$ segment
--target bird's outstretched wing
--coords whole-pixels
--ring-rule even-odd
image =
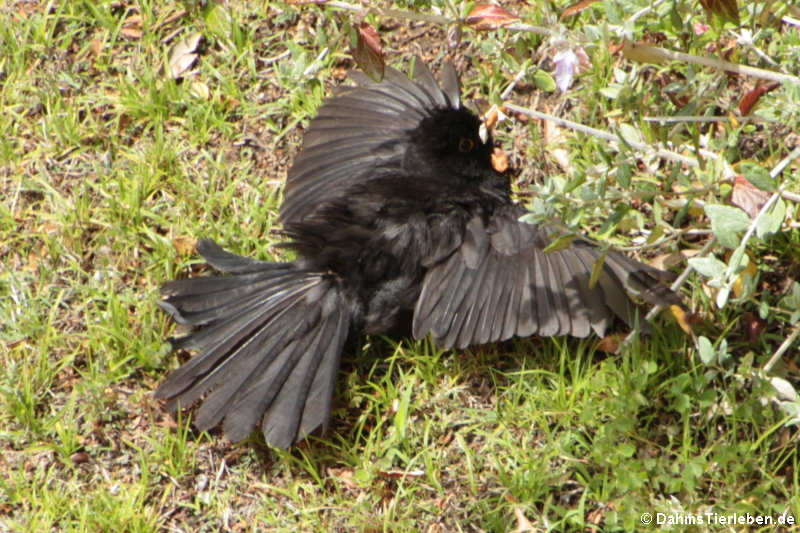
[[[304,145],[288,174],[280,216],[284,226],[301,220],[325,203],[349,196],[350,188],[376,176],[384,169],[388,171],[402,166],[402,160],[407,150],[407,132],[417,127],[421,121],[440,109],[460,109],[459,85],[455,70],[448,62],[441,68],[442,88],[438,85],[427,66],[418,58],[414,67],[414,80],[395,69],[387,68],[383,82],[377,83],[360,72],[353,72],[349,75],[358,85],[342,88],[336,96],[322,105],[304,137]]]
[[[487,222],[478,215],[467,222],[464,238],[459,248],[428,270],[414,311],[413,334],[419,339],[431,332],[437,343],[446,348],[474,345],[533,335],[545,336],[566,335],[585,337],[592,331],[602,336],[615,315],[631,325],[635,319],[636,307],[629,294],[654,305],[679,303],[678,296],[661,283],[670,275],[613,251],[607,251],[597,283],[590,286],[591,272],[604,252],[589,243],[577,240],[565,249],[548,253],[543,250],[551,241],[544,226],[520,222],[519,218],[525,211],[520,206],[513,205],[496,212]]]

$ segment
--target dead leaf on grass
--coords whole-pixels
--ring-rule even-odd
[[[556,162],[566,173],[570,173],[572,169],[572,164],[567,150],[559,146],[565,145],[567,141],[565,129],[558,126],[554,123],[550,121],[544,121],[543,126],[543,134],[547,150]]]
[[[624,339],[624,335],[616,333],[606,336],[597,342],[595,346],[596,350],[606,353],[610,353],[612,354],[617,352],[619,348],[620,344]]]
[[[354,472],[352,468],[338,468],[328,467],[327,472],[329,477],[339,480],[343,484],[349,489],[354,490],[359,489],[358,484],[353,481]]]
[[[195,247],[195,240],[192,236],[178,236],[173,239],[173,245],[175,249],[179,255],[189,255],[194,251]]]
[[[424,476],[424,471],[420,470],[412,470],[408,471],[396,469],[386,471],[379,471],[379,475],[390,479],[413,478],[418,478]]]
[[[198,56],[196,51],[203,37],[199,32],[194,32],[174,45],[169,55],[168,64],[168,73],[172,79],[179,79],[190,69],[195,62]]]
[[[119,33],[124,37],[133,40],[139,39],[142,35],[142,19],[141,15],[133,15],[124,20]]]
[[[513,531],[513,533],[522,533],[530,531],[535,531],[533,526],[527,519],[522,511],[516,504],[514,507],[514,512],[517,523],[516,527]]]

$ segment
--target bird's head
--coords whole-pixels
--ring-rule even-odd
[[[415,168],[420,175],[424,175],[462,191],[466,189],[478,189],[493,196],[504,196],[508,194],[508,179],[496,171],[492,165],[493,141],[491,135],[487,134],[485,139],[481,138],[480,131],[481,121],[475,114],[466,109],[449,107],[436,110],[420,122],[418,126],[410,132],[411,145],[406,156],[406,168]]]

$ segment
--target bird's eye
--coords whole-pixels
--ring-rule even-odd
[[[458,147],[460,152],[465,153],[470,152],[474,148],[475,144],[473,140],[465,137],[461,137]]]

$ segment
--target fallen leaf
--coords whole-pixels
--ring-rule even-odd
[[[575,15],[581,12],[586,9],[592,4],[599,0],[582,0],[578,2],[567,7],[562,13],[559,18],[561,20]]]
[[[748,214],[751,219],[755,219],[760,210],[770,198],[770,193],[760,189],[751,184],[744,176],[739,175],[735,178],[731,198],[731,203],[740,208]]]
[[[486,129],[490,131],[494,128],[498,121],[500,113],[500,111],[497,107],[493,107],[488,114],[484,117],[483,124],[485,125]]]
[[[102,41],[99,39],[95,39],[91,41],[89,47],[89,51],[93,58],[99,57],[102,51],[103,45]]]
[[[361,22],[358,27],[356,33],[356,41],[355,48],[351,48],[351,53],[356,63],[363,72],[376,82],[380,82],[384,78],[385,64],[380,37],[373,27],[365,22]]]
[[[649,263],[654,267],[660,270],[669,270],[669,269],[679,265],[684,262],[684,256],[678,252],[661,254],[650,259]]]
[[[418,478],[424,476],[424,471],[420,470],[412,470],[408,471],[396,469],[386,471],[379,471],[379,475],[388,478],[392,479],[409,478]]]
[[[189,35],[175,44],[170,53],[168,63],[168,72],[171,78],[176,79],[181,78],[192,66],[199,55],[195,53],[203,37],[198,31]]]
[[[348,489],[355,490],[359,488],[358,484],[353,481],[354,471],[350,468],[338,468],[328,467],[327,472],[329,477],[337,479],[343,483]]]
[[[691,315],[687,314],[684,309],[677,305],[671,305],[670,310],[672,314],[675,318],[678,324],[685,333],[690,334],[692,333],[691,325],[690,324],[692,319]]]
[[[460,44],[462,36],[462,28],[461,24],[454,24],[448,29],[447,36],[447,44],[450,49],[454,49]]]
[[[739,110],[742,115],[748,115],[760,98],[763,95],[781,86],[780,82],[772,82],[767,84],[761,85],[752,90],[747,92],[741,99],[739,103]]]
[[[129,39],[136,40],[141,37],[143,33],[141,29],[135,28],[122,28],[119,33],[124,37]]]
[[[174,247],[176,251],[179,255],[187,255],[192,254],[195,248],[195,239],[190,236],[179,236],[174,238],[172,242]]]
[[[616,333],[606,336],[597,342],[595,346],[595,350],[600,351],[606,353],[616,353],[619,348],[621,342],[624,338],[624,335]]]
[[[89,454],[84,451],[73,453],[70,458],[73,464],[80,464],[87,463],[90,459]]]
[[[535,530],[531,523],[527,519],[522,511],[516,504],[514,507],[514,512],[517,523],[517,527],[513,531],[513,533],[522,533]]]
[[[625,46],[625,42],[616,43],[612,41],[610,41],[607,47],[610,55],[614,55],[618,53],[623,50]]]
[[[501,7],[493,4],[477,4],[470,12],[465,19],[465,23],[476,31],[481,31],[494,30],[519,20],[519,18]]]
[[[207,101],[210,96],[210,91],[208,87],[204,82],[200,81],[194,81],[191,85],[189,91],[192,95],[201,100]]]
[[[132,15],[124,20],[122,23],[122,27],[120,30],[120,34],[129,39],[138,39],[143,35],[142,26],[142,19],[141,15]]]
[[[573,167],[568,150],[562,147],[566,145],[567,139],[565,128],[560,127],[551,121],[543,121],[543,135],[546,148],[557,164],[566,172],[571,172]]]

